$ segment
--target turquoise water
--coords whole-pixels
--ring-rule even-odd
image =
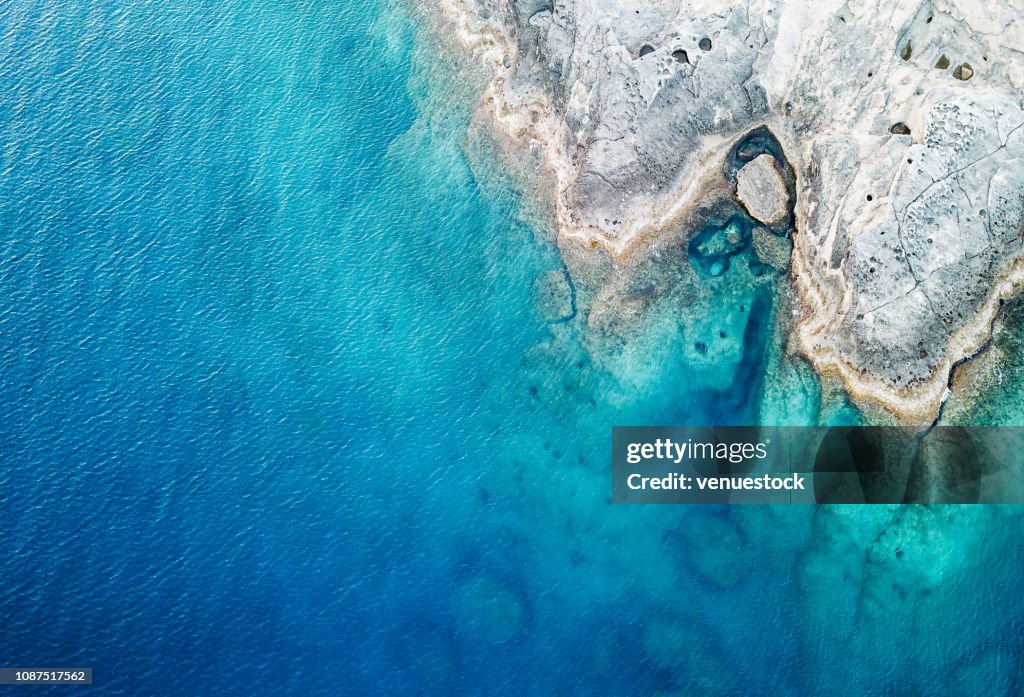
[[[999,508],[744,509],[611,508],[610,425],[634,423],[801,423],[858,418],[840,399],[819,408],[820,386],[805,366],[786,355],[779,326],[785,280],[738,263],[711,279],[691,269],[684,244],[638,270],[636,297],[656,297],[637,323],[601,325],[599,289],[580,284],[576,319],[549,323],[537,282],[564,269],[543,218],[492,150],[466,137],[479,76],[431,43],[418,16],[401,3],[70,3],[22,1],[1,8],[0,189],[0,655],[3,665],[85,665],[95,670],[93,693],[107,695],[338,694],[933,694],[1003,694],[1019,679],[1018,516]]]

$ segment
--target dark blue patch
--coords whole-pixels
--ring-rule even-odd
[[[731,258],[741,254],[749,248],[752,241],[753,221],[741,212],[737,212],[724,219],[715,216],[709,218],[702,230],[689,241],[688,248],[688,255],[695,269],[704,276],[709,278],[720,276],[728,270]]]

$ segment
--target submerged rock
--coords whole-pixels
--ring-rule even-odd
[[[740,254],[749,248],[752,238],[751,225],[745,217],[737,213],[724,221],[713,218],[709,219],[702,230],[691,238],[688,247],[688,252],[691,262],[700,273],[709,277],[719,276],[729,269],[731,258]]]
[[[551,270],[536,280],[535,287],[538,298],[538,307],[544,320],[550,322],[568,321],[575,315],[572,294],[572,290],[567,273],[562,270]]]
[[[753,248],[761,262],[780,272],[788,271],[792,250],[792,243],[790,239],[773,233],[763,227],[757,226],[753,232]]]
[[[773,157],[766,153],[758,156],[741,168],[737,174],[737,197],[752,217],[760,222],[770,225],[776,224],[785,219],[788,213],[789,201],[785,182],[779,170],[779,166]]]
[[[523,628],[525,619],[525,603],[519,594],[492,578],[485,576],[481,576],[468,581],[454,593],[452,600],[453,614],[457,621],[459,630],[474,642],[487,644],[507,641]]]

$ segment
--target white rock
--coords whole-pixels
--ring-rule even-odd
[[[772,225],[782,222],[787,217],[789,201],[785,182],[778,170],[775,159],[771,155],[762,154],[743,166],[737,174],[737,197],[753,218],[765,224]]]
[[[820,371],[843,376],[854,397],[878,402],[904,417],[926,419],[936,413],[953,363],[983,345],[999,302],[1024,276],[1021,231],[1024,226],[1024,109],[1024,2],[989,3],[982,0],[871,0],[853,5],[842,0],[654,1],[596,0],[444,0],[441,4],[460,29],[459,34],[495,71],[485,99],[497,126],[516,138],[543,143],[542,160],[553,175],[559,239],[603,248],[620,260],[656,235],[689,223],[711,190],[722,192],[725,159],[738,138],[764,124],[777,136],[796,175],[794,252],[790,269],[805,306],[797,331],[797,343]]]

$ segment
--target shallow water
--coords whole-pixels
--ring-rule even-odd
[[[536,281],[563,266],[526,197],[499,175],[504,166],[466,143],[475,78],[430,43],[415,15],[396,2],[174,4],[22,2],[0,8],[3,160],[0,182],[0,558],[0,654],[3,664],[93,666],[96,694],[694,694],[752,693],[919,694],[940,683],[963,694],[1000,694],[992,686],[1017,680],[1019,516],[996,508],[706,509],[610,507],[610,425],[634,423],[805,423],[858,418],[842,405],[819,410],[820,386],[805,366],[786,357],[778,320],[784,281],[737,263],[715,279],[700,278],[679,246],[675,266],[651,264],[651,282],[674,281],[619,343],[598,343],[586,332],[583,312],[571,322],[546,322]]]

